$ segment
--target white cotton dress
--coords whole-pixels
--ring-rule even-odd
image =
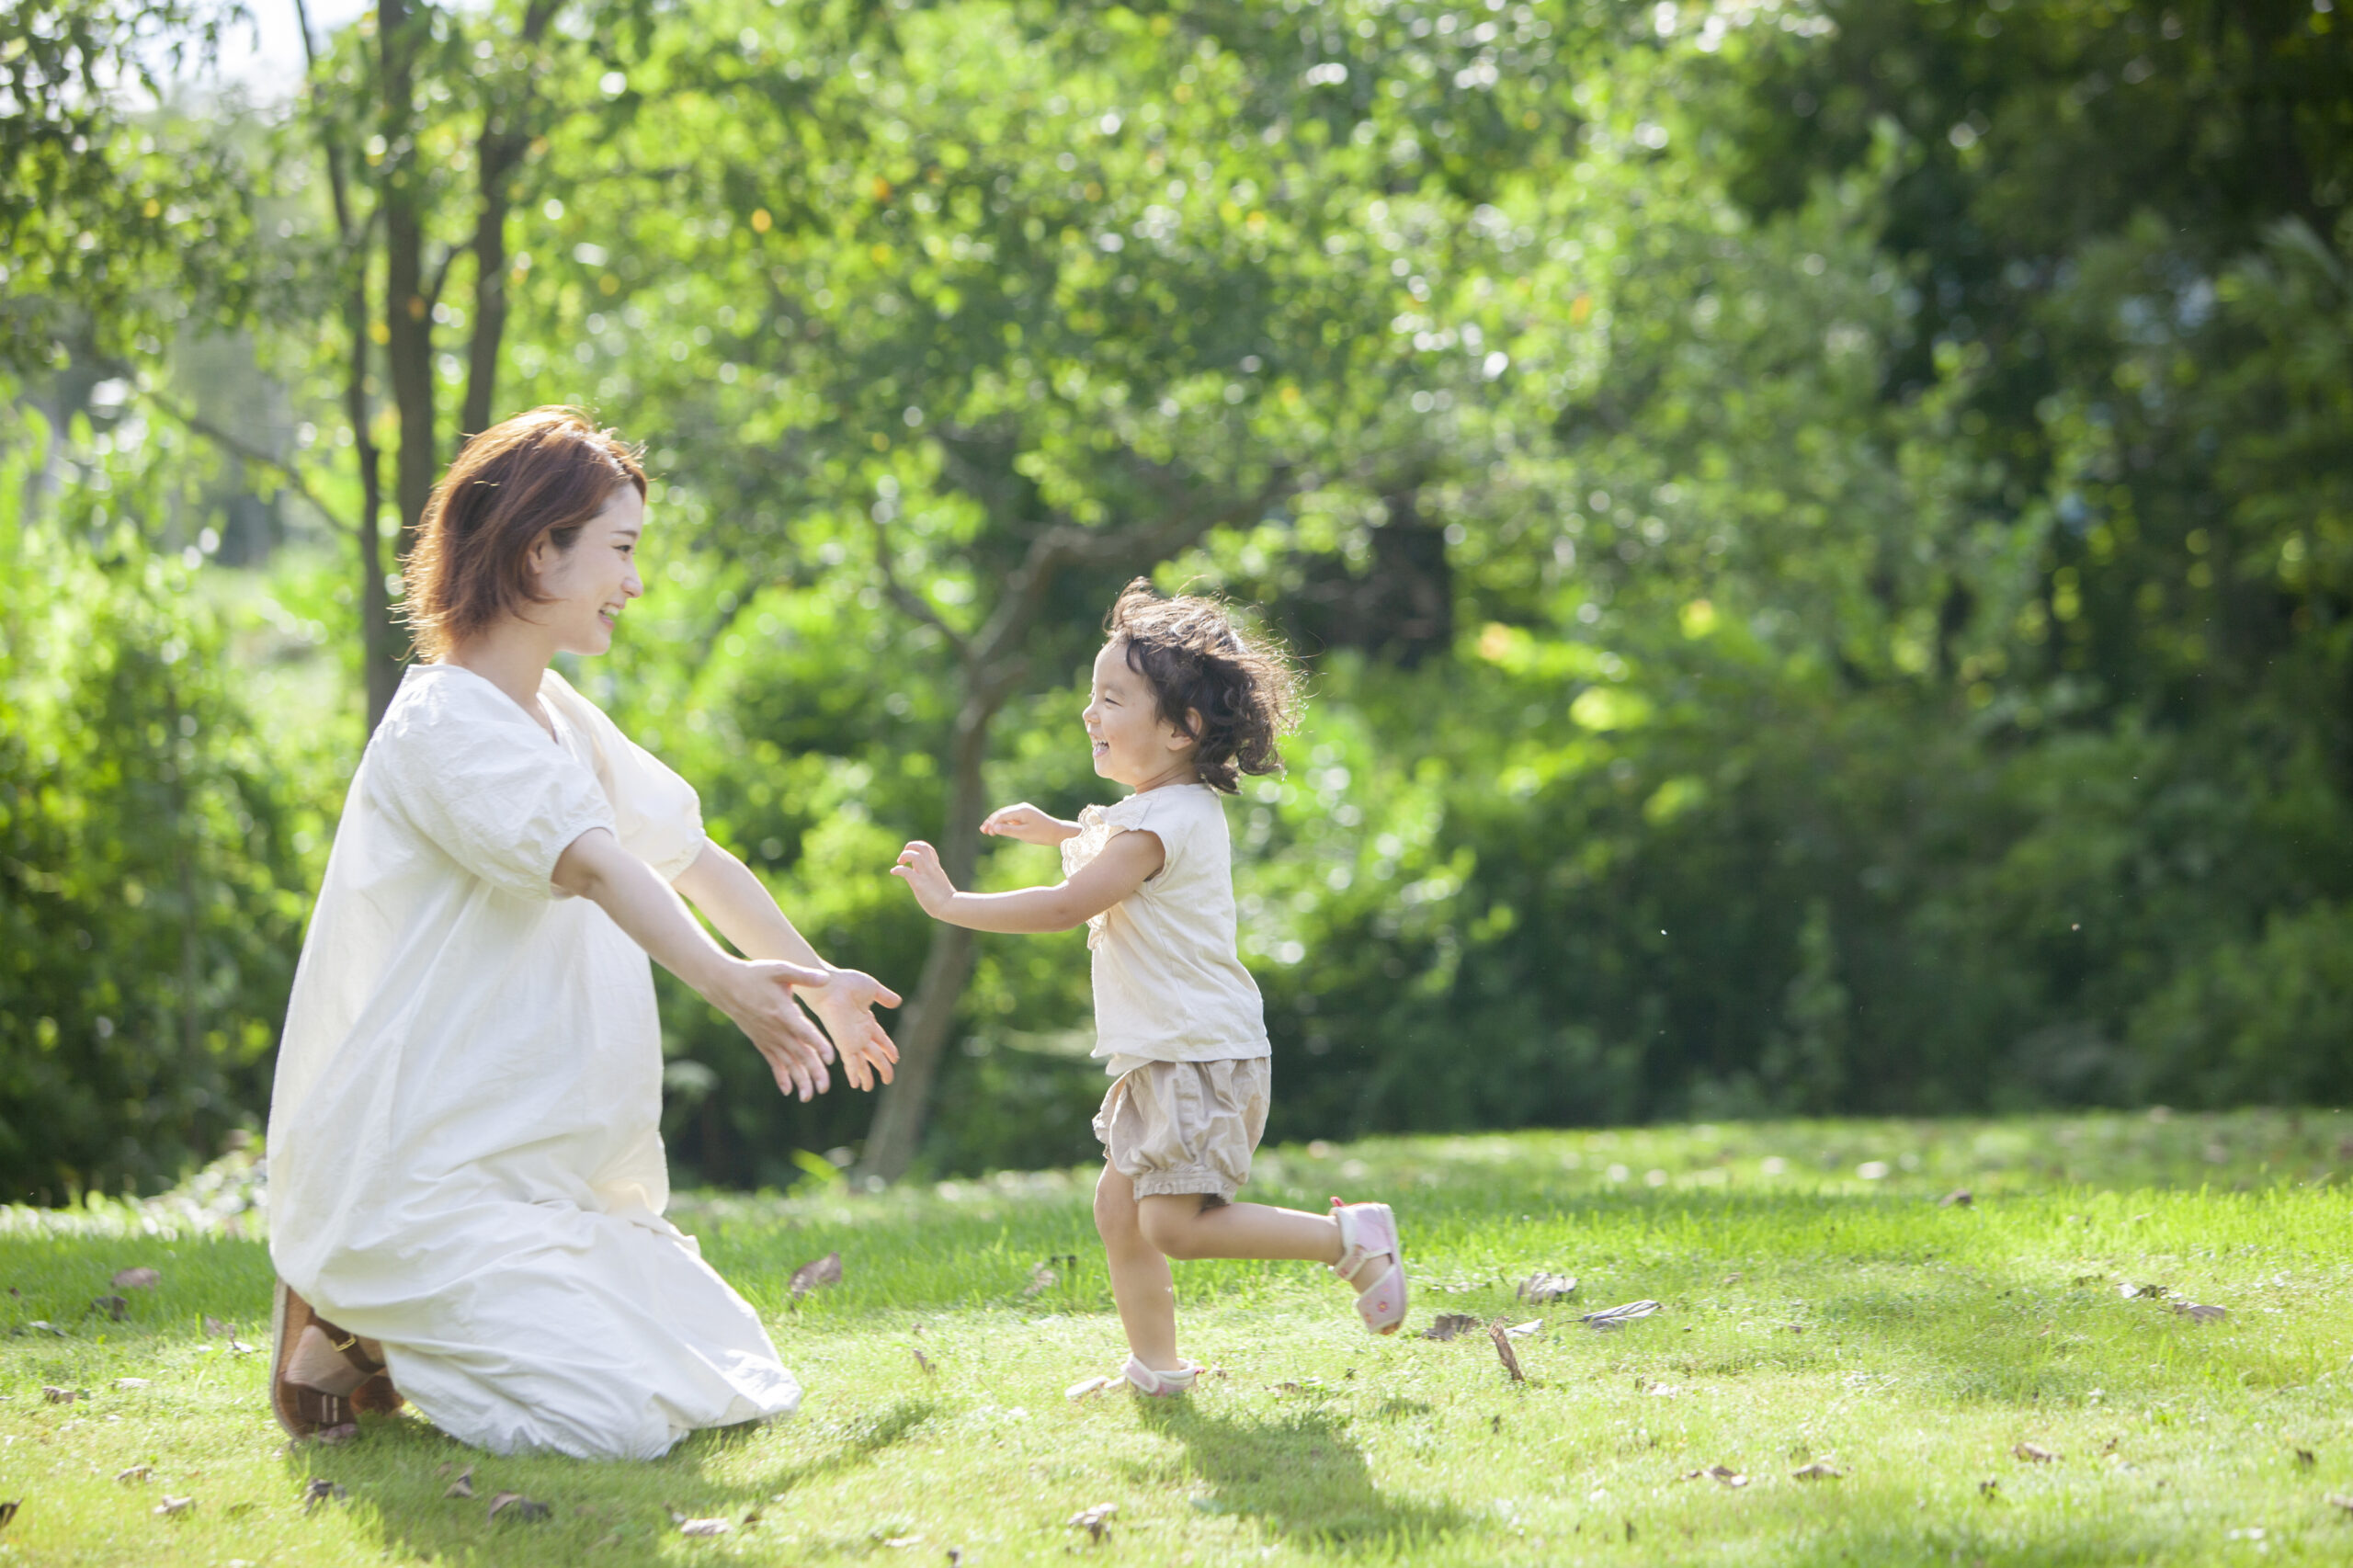
[[[411,668],[354,776],[302,953],[277,1065],[268,1136],[273,1257],[278,1275],[332,1323],[382,1343],[394,1383],[443,1431],[493,1451],[651,1459],[691,1430],[790,1414],[801,1396],[756,1315],[663,1216],[669,1187],[659,1130],[662,1060],[649,959],[597,906],[558,892],[549,881],[560,854],[585,831],[602,826],[667,881],[692,865],[704,842],[695,791],[551,671],[540,692],[557,740],[489,681],[456,665]]]

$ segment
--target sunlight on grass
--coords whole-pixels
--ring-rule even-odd
[[[2353,1445],[2347,1441],[2353,1222],[2334,1173],[2353,1161],[2353,1116],[2246,1115],[1804,1123],[1384,1140],[1267,1152],[1256,1195],[1317,1206],[1333,1190],[1397,1203],[1417,1288],[1407,1336],[1368,1338],[1323,1270],[1297,1265],[1179,1265],[1186,1351],[1217,1369],[1189,1401],[1146,1404],[1119,1390],[1068,1402],[1065,1387],[1116,1368],[1123,1349],[1086,1211],[1087,1173],[1039,1173],[914,1187],[870,1199],[692,1196],[676,1211],[713,1262],[760,1307],[810,1397],[797,1422],[699,1437],[652,1465],[483,1457],[405,1419],[375,1424],[353,1448],[285,1452],[263,1403],[265,1339],[269,1267],[260,1242],[221,1235],[222,1214],[99,1201],[70,1216],[0,1216],[0,1501],[22,1500],[0,1538],[0,1563],[830,1562],[2342,1562],[2353,1547]],[[1512,1343],[1528,1381],[1510,1382],[1483,1326],[1442,1344],[1417,1335],[1441,1312],[1536,1327]],[[843,1283],[794,1303],[786,1286],[795,1266],[838,1248]],[[1581,1313],[1645,1297],[1664,1310],[1608,1335],[1585,1328]],[[1574,1297],[1531,1305],[1514,1287],[1538,1269],[1577,1277]],[[544,1522],[487,1517],[505,1491],[552,1506]],[[1116,1506],[1099,1542],[1065,1521],[1098,1503]],[[732,1527],[707,1539],[681,1535],[669,1510]],[[161,1272],[153,1290],[108,1283],[139,1264]],[[444,1496],[471,1464],[472,1498]]]

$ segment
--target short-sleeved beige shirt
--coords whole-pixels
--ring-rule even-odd
[[[1065,877],[1092,861],[1114,835],[1125,831],[1149,831],[1160,840],[1165,858],[1162,869],[1135,892],[1089,922],[1097,1041],[1093,1053],[1118,1077],[1146,1062],[1198,1062],[1255,1058],[1271,1054],[1260,993],[1236,954],[1237,923],[1232,880],[1232,846],[1221,798],[1209,785],[1166,785],[1106,806],[1088,806],[1079,815],[1080,833],[1061,846]]]

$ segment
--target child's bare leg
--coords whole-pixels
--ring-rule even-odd
[[[1249,1203],[1231,1203],[1203,1209],[1199,1194],[1149,1196],[1135,1201],[1142,1238],[1160,1255],[1177,1259],[1292,1259],[1335,1264],[1344,1251],[1337,1223],[1329,1216]]]
[[[1176,1337],[1173,1281],[1166,1256],[1143,1237],[1131,1180],[1107,1164],[1097,1185],[1093,1209],[1098,1232],[1104,1241],[1115,1300],[1131,1352],[1147,1368],[1163,1372],[1180,1367]]]

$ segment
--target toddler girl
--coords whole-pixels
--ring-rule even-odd
[[[1356,1289],[1358,1312],[1376,1333],[1392,1334],[1406,1315],[1406,1282],[1394,1222],[1387,1205],[1334,1201],[1329,1216],[1234,1201],[1267,1117],[1271,1063],[1259,993],[1237,957],[1230,840],[1219,795],[1236,791],[1238,775],[1276,772],[1279,737],[1294,715],[1295,676],[1279,652],[1238,632],[1222,605],[1199,597],[1160,598],[1141,577],[1122,591],[1109,616],[1084,718],[1097,773],[1134,791],[1112,807],[1089,806],[1071,824],[1023,802],[996,810],[981,831],[1062,847],[1063,882],[992,895],[956,891],[929,844],[909,843],[894,869],[931,916],[979,930],[1046,933],[1088,924],[1098,1038],[1095,1051],[1114,1079],[1093,1125],[1108,1153],[1094,1207],[1131,1355],[1124,1374],[1143,1393],[1170,1396],[1189,1390],[1199,1369],[1177,1355],[1170,1258],[1304,1259],[1325,1263]]]

